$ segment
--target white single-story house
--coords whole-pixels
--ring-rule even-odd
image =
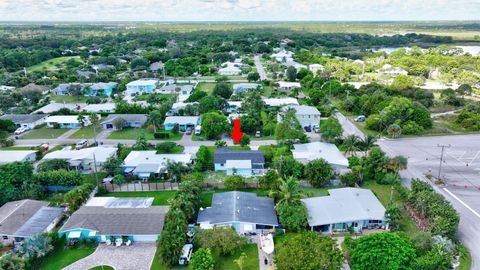
[[[126,87],[127,87],[126,92],[130,94],[141,93],[150,93],[152,92],[158,87],[159,81],[158,79],[141,79],[139,80],[133,81],[127,84]]]
[[[87,87],[85,91],[85,95],[94,96],[110,96],[113,92],[113,90],[119,85],[115,82],[107,82],[109,83],[102,82],[98,82],[100,83],[95,83]]]
[[[314,76],[318,75],[318,73],[323,71],[324,69],[323,65],[319,64],[312,64],[308,65],[308,70],[312,72],[314,75]]]
[[[273,229],[279,225],[274,205],[274,199],[266,197],[259,197],[254,193],[235,191],[230,192],[214,193],[212,200],[212,206],[199,211],[197,221],[201,229],[211,229],[216,226],[227,227],[232,227],[238,234],[242,235],[245,233]]]
[[[322,142],[310,142],[312,143],[300,144],[294,144],[293,147],[292,152],[294,159],[304,164],[317,159],[323,159],[327,161],[335,170],[338,173],[349,171],[349,164],[348,160],[339,150],[335,144],[333,144]]]
[[[78,150],[61,150],[48,153],[43,158],[41,162],[46,160],[59,159],[65,160],[70,163],[71,168],[81,171],[100,171],[103,165],[108,158],[116,156],[117,151],[117,147],[98,146],[96,147],[85,148]]]
[[[33,112],[31,113],[34,114],[48,114],[59,111],[59,110],[63,109],[67,109],[73,112],[76,112],[80,110],[81,106],[77,105],[78,104],[62,103],[57,103],[53,102],[40,108]]]
[[[277,62],[284,63],[293,60],[293,57],[294,53],[290,51],[282,50],[279,51],[271,55],[271,57],[275,59]]]
[[[198,125],[200,125],[201,121],[201,117],[197,116],[169,116],[165,118],[163,125],[165,130],[172,130],[176,124],[177,126],[178,124],[180,132],[181,131],[185,131],[189,127],[193,129]]]
[[[100,104],[90,104],[84,107],[83,110],[84,112],[95,113],[111,113],[115,112],[116,106],[116,104],[114,103],[102,103]]]
[[[302,70],[300,69],[305,69],[309,68],[307,66],[295,61],[292,59],[291,59],[287,61],[282,64],[288,68],[289,67],[293,67],[298,71]]]
[[[384,64],[381,69],[376,70],[377,73],[382,75],[386,75],[394,77],[400,75],[408,75],[408,72],[402,68],[398,67],[393,67],[393,66],[389,64]]]
[[[237,68],[238,63],[227,62],[222,64],[222,69],[221,67],[218,71],[218,74],[222,76],[232,76],[239,75],[241,74],[241,70],[238,66]]]
[[[109,241],[114,244],[118,241],[125,237],[134,242],[156,242],[164,226],[165,217],[169,208],[168,206],[151,206],[151,202],[146,204],[141,202],[147,200],[144,198],[119,198],[110,204],[111,198],[105,198],[103,206],[101,203],[96,206],[83,206],[71,215],[67,221],[59,231],[60,236],[66,235],[67,240],[82,240],[87,239],[99,242],[104,242]]]
[[[3,245],[12,245],[20,242],[27,238],[46,232],[49,232],[53,230],[64,215],[65,209],[58,207],[48,207],[48,202],[27,199],[25,200],[15,201],[9,202],[0,207],[0,240]]]
[[[120,119],[124,120],[123,128],[140,128],[144,126],[148,120],[148,116],[143,114],[110,114],[105,120],[101,122],[102,125],[104,129],[118,130],[117,129],[115,125],[116,119]]]
[[[53,128],[57,124],[58,124],[60,128],[81,128],[81,126],[78,115],[58,115],[54,116],[49,116],[45,121],[47,125],[47,127]],[[91,124],[90,120],[88,116],[84,116],[84,126],[88,126]]]
[[[347,84],[352,86],[356,89],[360,89],[363,86],[370,84],[372,82],[346,82],[342,84]]]
[[[172,116],[178,113],[178,111],[184,109],[188,106],[192,106],[198,104],[198,102],[177,102],[173,104],[172,107],[167,114],[167,116]]]
[[[297,88],[301,88],[301,84],[298,82],[293,82],[279,81],[278,84],[278,89],[281,91],[288,91],[286,92],[292,91],[292,90]]]
[[[186,95],[190,95],[193,90],[194,86],[190,84],[180,84],[182,85],[176,84],[169,84],[159,88],[156,92],[164,94],[173,94]]]
[[[49,91],[57,95],[70,95],[69,90],[74,87],[79,87],[81,91],[84,91],[88,85],[89,84],[77,83],[64,83],[60,84],[55,88]]]
[[[307,126],[311,127],[315,126],[319,126],[320,121],[321,117],[321,114],[316,107],[303,105],[290,105],[283,107],[279,112],[277,116],[278,123],[282,121],[286,112],[290,109],[291,109],[295,110],[295,114],[297,119],[302,127],[306,127]]]
[[[7,114],[9,115],[4,115],[0,117],[0,119],[5,120],[10,120],[15,123],[16,127],[22,127],[32,129],[44,123],[47,118],[47,115],[43,114]]]
[[[234,84],[233,87],[233,94],[237,94],[244,93],[251,90],[256,90],[259,86],[260,88],[260,84],[252,83],[243,83],[239,84]]]
[[[0,164],[6,164],[16,162],[34,162],[36,159],[36,155],[37,151],[29,150],[7,150],[3,151],[0,151]]]
[[[288,105],[299,105],[298,101],[296,98],[288,97],[284,97],[282,98],[262,98],[265,104],[266,105],[272,107],[282,107]]]
[[[328,190],[329,196],[307,198],[302,200],[306,207],[308,212],[308,223],[312,231],[314,231],[331,234],[337,232],[346,232],[350,226],[356,232],[360,232],[364,229],[388,229],[388,225],[386,221],[385,212],[386,211],[384,207],[371,190],[358,188],[340,188]]]
[[[130,173],[137,176],[141,179],[148,179],[151,175],[158,176],[163,173],[169,173],[166,170],[168,162],[179,162],[187,165],[189,164],[193,164],[194,158],[193,154],[157,154],[156,151],[131,151],[122,164],[122,168],[125,173]]]
[[[228,105],[225,109],[226,111],[230,113],[235,112],[239,109],[240,109],[242,105],[242,101],[229,101],[231,100],[227,101]]]
[[[246,176],[263,175],[265,171],[265,160],[264,156],[262,152],[257,150],[234,150],[224,147],[216,149],[214,156],[214,163],[215,171],[226,171],[227,175],[235,175]]]

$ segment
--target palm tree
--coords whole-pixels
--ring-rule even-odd
[[[155,110],[153,111],[151,111],[149,115],[149,119],[148,119],[150,124],[152,124],[155,134],[157,131],[157,127],[161,126],[160,125],[160,123],[163,117],[159,110]]]
[[[365,153],[365,157],[368,151],[368,150],[375,146],[376,146],[377,139],[373,136],[369,134],[361,141],[361,144]]]
[[[392,158],[391,158],[387,165],[389,169],[397,173],[401,170],[403,170],[407,168],[408,162],[407,158],[406,158],[403,156],[396,156]]]
[[[351,134],[353,135],[348,135],[345,139],[343,143],[344,146],[347,154],[352,153],[355,155],[355,152],[359,150],[360,139],[358,136]]]
[[[389,126],[387,130],[387,133],[394,138],[396,138],[401,135],[401,128],[400,126],[396,124],[393,124]]]
[[[298,204],[302,198],[307,196],[300,190],[298,185],[298,181],[292,177],[290,177],[286,180],[282,179],[277,191],[270,191],[269,196],[277,199],[276,207],[281,204],[286,203],[291,205]]]

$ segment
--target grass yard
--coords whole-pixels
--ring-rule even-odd
[[[215,83],[202,82],[197,85],[196,90],[200,90],[205,92],[209,95],[211,95],[213,91],[216,84],[217,83]]]
[[[57,129],[51,128],[43,127],[41,128],[32,130],[19,137],[19,139],[53,139],[57,138],[70,130],[68,129]]]
[[[87,139],[94,138],[96,134],[97,135],[102,131],[102,127],[100,126],[96,126],[95,130],[93,126],[87,126],[89,127],[82,128],[71,135],[70,134],[69,138],[76,139]]]
[[[54,101],[58,103],[86,103],[86,102],[89,97],[85,96],[78,96],[60,95],[51,95],[49,96],[50,100]]]
[[[93,268],[89,269],[90,270],[114,270],[114,268],[110,266],[106,265],[100,265],[102,266],[97,266]]]
[[[12,150],[10,151],[17,150],[32,150],[36,151],[40,149],[39,148],[35,146],[14,146],[10,147],[4,147],[0,148],[0,150],[5,151],[7,151]]]
[[[149,140],[158,140],[156,139],[155,139],[153,133],[149,132],[147,129],[143,128],[128,128],[123,130],[117,131],[113,131],[108,137],[108,139],[129,140],[136,140],[140,135],[144,134],[146,139]],[[161,131],[164,132],[168,132],[170,135],[169,139],[163,139],[161,140],[171,141],[175,141],[179,140],[183,137],[183,133],[173,134],[172,132],[166,131]]]
[[[45,270],[60,270],[69,265],[81,259],[90,255],[95,251],[96,247],[90,246],[75,248],[70,248],[61,246],[57,249],[47,256],[40,266],[40,269]]]
[[[218,254],[213,254],[215,262],[215,270],[240,270],[239,266],[234,261],[239,258],[242,252],[246,254],[246,259],[243,266],[243,270],[255,270],[259,269],[259,261],[257,248],[257,244],[248,244],[245,248],[239,250],[230,256],[222,256]],[[158,257],[156,255],[152,264],[150,270],[165,270],[169,269],[184,270],[190,270],[193,268],[190,266],[177,266],[169,268],[164,265],[160,264]]]
[[[72,59],[73,59],[77,62],[78,62],[82,63],[79,56],[71,56],[67,57],[60,57],[51,59],[29,67],[27,69],[28,72],[33,72],[52,71],[56,71],[65,66],[66,62],[67,62]]]
[[[127,198],[138,197],[152,197],[154,198],[153,205],[157,206],[168,205],[169,205],[168,200],[174,197],[174,196],[176,192],[177,191],[173,190],[172,191],[168,190],[169,191],[156,191],[134,192],[112,192],[104,194],[100,196],[113,197]]]
[[[394,189],[392,202],[397,205],[401,212],[400,229],[409,235],[412,235],[418,232],[418,228],[412,220],[406,211],[403,206],[404,205],[404,201],[396,190]],[[368,181],[361,187],[364,188],[371,189],[385,207],[389,204],[391,190],[392,186],[390,185],[381,185],[373,181]]]

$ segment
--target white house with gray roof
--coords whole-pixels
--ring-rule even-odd
[[[7,114],[9,115],[4,115],[0,117],[0,119],[5,120],[10,120],[15,123],[16,127],[23,127],[31,129],[35,128],[35,127],[44,123],[47,117],[47,115],[43,114]]]
[[[304,127],[308,126],[311,127],[315,126],[319,126],[320,121],[321,117],[321,114],[317,108],[312,106],[300,105],[290,105],[283,107],[279,112],[277,116],[278,123],[282,121],[284,117],[286,112],[290,109],[296,110],[295,111],[295,115],[301,126]]]
[[[166,170],[169,162],[178,162],[186,165],[193,164],[194,156],[191,154],[157,154],[156,151],[131,151],[122,164],[122,168],[125,173],[131,174],[135,175],[141,179],[148,179],[152,175],[158,176],[162,173],[168,173]]]
[[[215,150],[214,156],[214,165],[215,171],[225,171],[227,175],[235,175],[246,176],[263,175],[265,172],[265,160],[264,156],[262,152],[257,150],[234,150],[224,147]]]
[[[241,83],[239,84],[234,84],[233,87],[233,94],[235,94],[237,95],[241,93],[244,93],[251,90],[255,90],[262,85],[254,83]]]
[[[292,152],[294,159],[304,164],[317,159],[324,159],[333,167],[336,172],[341,173],[349,170],[349,164],[348,160],[339,150],[335,144],[331,144],[322,142],[310,142],[312,143],[300,144],[294,144],[293,147]]]
[[[7,164],[15,162],[33,162],[37,159],[36,158],[37,151],[33,150],[7,150],[3,151],[0,151],[0,165],[3,164]]]
[[[360,232],[364,229],[388,229],[388,225],[386,221],[385,212],[386,211],[384,207],[370,189],[352,188],[346,188],[332,189],[328,190],[329,196],[307,198],[302,200],[308,211],[308,223],[312,231],[327,233],[343,232],[348,230],[349,227],[355,231]]]
[[[220,226],[224,227],[229,226],[233,228],[240,234],[246,233],[259,230],[273,229],[279,225],[274,205],[274,200],[271,198],[258,196],[254,193],[235,191],[230,192],[218,193],[213,194],[212,206],[199,211],[197,222],[201,229],[210,229],[216,226]]]
[[[139,128],[143,127],[146,123],[148,119],[148,116],[143,114],[110,114],[105,120],[101,122],[102,125],[104,129],[115,130],[117,130],[116,121],[122,121],[123,119],[123,128]]]
[[[23,241],[23,239],[31,237],[38,234],[51,231],[58,224],[64,213],[64,208],[54,207],[48,207],[48,202],[27,199],[23,200],[9,202],[0,207],[0,232],[1,242],[5,245],[9,245]]]

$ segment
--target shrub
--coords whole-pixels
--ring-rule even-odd
[[[424,130],[424,128],[413,121],[408,121],[402,126],[402,130],[403,134],[409,135],[413,135],[422,133]]]
[[[66,170],[69,168],[69,164],[66,160],[62,159],[51,159],[53,160],[48,160],[41,163],[37,166],[37,171],[40,172],[51,171],[58,170],[62,170],[60,169]]]
[[[41,172],[34,174],[34,178],[36,182],[44,185],[51,185],[70,186],[74,186],[82,184],[82,178],[81,174],[77,171],[68,171],[61,169],[62,170],[50,171]]]
[[[190,264],[193,270],[214,270],[215,266],[215,260],[214,260],[212,255],[210,249],[199,248],[195,253],[194,252],[191,258]]]
[[[156,147],[157,153],[161,154],[162,153],[172,153],[177,145],[175,142],[163,142],[156,145]]]
[[[308,216],[307,210],[303,204],[304,203],[300,203],[295,205],[284,203],[278,205],[276,209],[279,216],[279,220],[282,225],[289,231],[296,232],[303,230],[308,226],[307,220]]]
[[[230,255],[234,254],[237,250],[243,247],[247,244],[247,240],[243,237],[239,236],[233,228],[229,227],[214,227],[213,229],[205,230],[201,230],[195,235],[194,242],[199,246],[203,248],[208,248],[214,252],[217,251],[224,255]]]
[[[166,132],[158,132],[154,133],[154,138],[157,139],[168,139],[170,136],[170,134]]]
[[[72,213],[79,209],[82,204],[88,199],[90,194],[94,188],[94,185],[87,183],[76,188],[71,190],[65,194],[64,198],[64,202],[69,206],[69,212]]]
[[[245,185],[245,181],[243,177],[241,176],[228,176],[224,181],[224,182],[226,189],[231,190],[237,190],[243,188]]]

